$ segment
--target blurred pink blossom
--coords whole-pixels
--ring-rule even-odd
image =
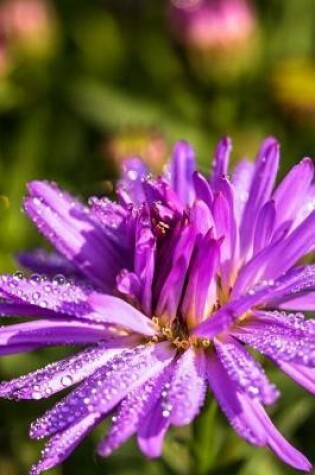
[[[250,4],[245,0],[172,0],[169,10],[169,14],[170,26],[176,38],[181,42],[198,49],[228,49],[231,47],[247,41],[251,35],[255,28],[255,17]]]

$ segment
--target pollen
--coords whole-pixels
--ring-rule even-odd
[[[157,317],[153,317],[152,321],[157,331],[157,335],[153,336],[150,340],[151,343],[154,343],[167,340],[168,341],[179,350],[187,351],[189,348],[202,349],[206,349],[211,346],[211,342],[209,339],[192,336],[188,334],[180,327],[173,325],[174,329],[168,326],[162,325],[160,321]]]

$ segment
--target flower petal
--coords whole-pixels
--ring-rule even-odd
[[[92,374],[98,368],[102,366],[117,354],[123,351],[128,345],[128,341],[124,338],[118,338],[113,341],[113,338],[107,343],[102,343],[98,346],[90,348],[65,359],[49,364],[43,368],[9,381],[3,381],[0,385],[0,396],[15,399],[37,399],[46,398],[57,392],[61,391],[81,381]],[[36,432],[32,432],[31,437],[37,437]]]
[[[93,413],[97,417],[107,414],[113,408],[129,393],[162,371],[172,360],[175,352],[170,349],[168,344],[160,343],[155,345],[143,345],[128,349],[117,355],[102,367],[97,370],[79,386],[33,424],[32,431],[43,437],[49,436],[57,432],[62,431],[72,425],[75,420],[84,419],[89,413]]]
[[[170,424],[169,419],[163,416],[163,412],[160,400],[155,403],[147,415],[142,419],[139,425],[138,434],[138,442],[140,450],[148,457],[153,458],[161,456],[163,448],[163,443],[165,434]]]
[[[218,143],[215,152],[214,157],[212,174],[211,179],[211,183],[216,189],[216,184],[218,179],[219,179],[223,176],[227,175],[232,147],[232,140],[228,137],[223,137]]]
[[[103,456],[107,456],[121,445],[137,431],[142,420],[152,409],[160,396],[161,390],[165,383],[169,381],[170,375],[170,368],[173,366],[171,365],[163,370],[163,372],[147,381],[142,385],[129,393],[121,403],[117,412],[113,418],[113,422],[105,439],[101,441],[98,447],[98,453]]]
[[[273,139],[269,139],[263,143],[257,159],[248,199],[245,206],[240,229],[242,255],[246,256],[252,245],[253,233],[258,214],[263,205],[269,200],[275,181],[278,169],[279,157],[279,144]]]
[[[314,177],[314,165],[311,158],[304,158],[300,163],[294,166],[284,178],[275,191],[273,195],[273,200],[274,200],[277,212],[277,224],[278,226],[287,221],[293,222],[296,218],[296,214],[301,206],[306,197]]]
[[[58,253],[54,252],[50,253],[43,249],[37,249],[35,250],[21,253],[17,254],[17,260],[19,264],[36,273],[46,274],[52,277],[59,274],[63,275],[67,277],[84,277],[71,263]]]
[[[260,364],[256,361],[254,359],[247,350],[234,339],[230,337],[225,337],[223,342],[217,339],[215,341],[215,346],[220,360],[225,368],[228,375],[238,388],[254,400],[257,400],[265,404],[272,404],[278,398],[279,394],[275,386],[269,382],[263,369]]]
[[[260,426],[256,424],[256,418],[252,411],[247,407],[245,398],[241,398],[240,394],[236,389],[234,384],[227,374],[227,373],[222,364],[215,355],[213,355],[207,358],[207,375],[210,388],[214,394],[222,410],[225,414],[233,428],[238,434],[242,438],[255,445],[262,446],[266,445],[266,435],[264,430],[262,430]]]
[[[239,340],[251,346],[265,355],[275,359],[311,367],[315,365],[315,337],[302,335],[300,331],[289,328],[275,322],[271,323],[256,319],[246,323],[246,325],[235,327],[232,332]]]
[[[308,368],[302,365],[295,364],[290,362],[286,362],[278,360],[274,360],[283,372],[284,372],[294,380],[300,385],[310,392],[315,394],[315,368]]]
[[[163,398],[163,403],[162,405],[164,409],[163,414],[165,418],[169,413],[170,422],[177,426],[189,424],[199,413],[204,401],[206,392],[205,375],[205,362],[203,353],[198,354],[192,349],[188,349],[177,361],[173,372],[173,376],[170,382],[169,389],[164,390],[162,394]]]
[[[23,351],[25,345],[36,348],[49,346],[83,344],[97,342],[107,337],[109,333],[106,330],[103,325],[94,323],[68,319],[41,319],[34,321],[5,326],[0,328],[0,354],[4,355]]]
[[[104,230],[100,227],[87,208],[65,193],[59,190],[56,186],[43,182],[34,181],[29,184],[29,189],[31,196],[25,199],[25,210],[43,234],[47,237],[60,253],[68,259],[85,275],[93,282],[103,288],[112,288],[118,271],[122,266],[122,254]]]
[[[30,475],[38,475],[47,470],[54,467],[64,461],[73,451],[76,447],[87,434],[98,423],[95,414],[89,414],[84,418],[79,420],[69,428],[50,439],[43,450],[41,460],[30,469]]]
[[[81,284],[75,283],[61,275],[57,275],[52,281],[48,280],[38,274],[35,274],[29,278],[18,278],[5,274],[0,277],[0,290],[7,298],[12,299],[14,304],[21,303],[23,307],[29,306],[31,312],[33,306],[39,308],[44,316],[48,310],[62,314],[78,317],[82,317],[92,311],[87,304],[87,297],[92,291],[91,287]]]
[[[100,321],[111,324],[115,324],[125,328],[144,335],[153,336],[156,332],[150,319],[123,300],[112,296],[94,292],[88,297],[88,302],[94,312],[100,315]]]
[[[254,234],[253,253],[254,255],[258,253],[270,243],[276,220],[276,212],[274,200],[270,200],[262,207],[257,218],[257,220]]]
[[[175,191],[183,204],[191,204],[194,198],[193,174],[196,168],[195,157],[194,151],[188,143],[183,141],[178,141],[174,147],[172,160],[170,164],[170,182],[172,187]]]

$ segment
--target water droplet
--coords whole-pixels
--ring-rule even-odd
[[[72,385],[73,381],[72,377],[70,375],[66,375],[61,378],[61,382],[63,386],[68,387],[71,385]]]

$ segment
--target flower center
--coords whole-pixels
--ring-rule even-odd
[[[202,349],[208,349],[211,345],[211,340],[205,338],[193,336],[189,335],[188,331],[177,321],[173,322],[171,326],[166,325],[157,317],[153,317],[152,321],[157,331],[157,335],[156,335],[150,339],[151,342],[168,341],[179,350],[183,350],[184,351],[190,348],[190,347]]]

